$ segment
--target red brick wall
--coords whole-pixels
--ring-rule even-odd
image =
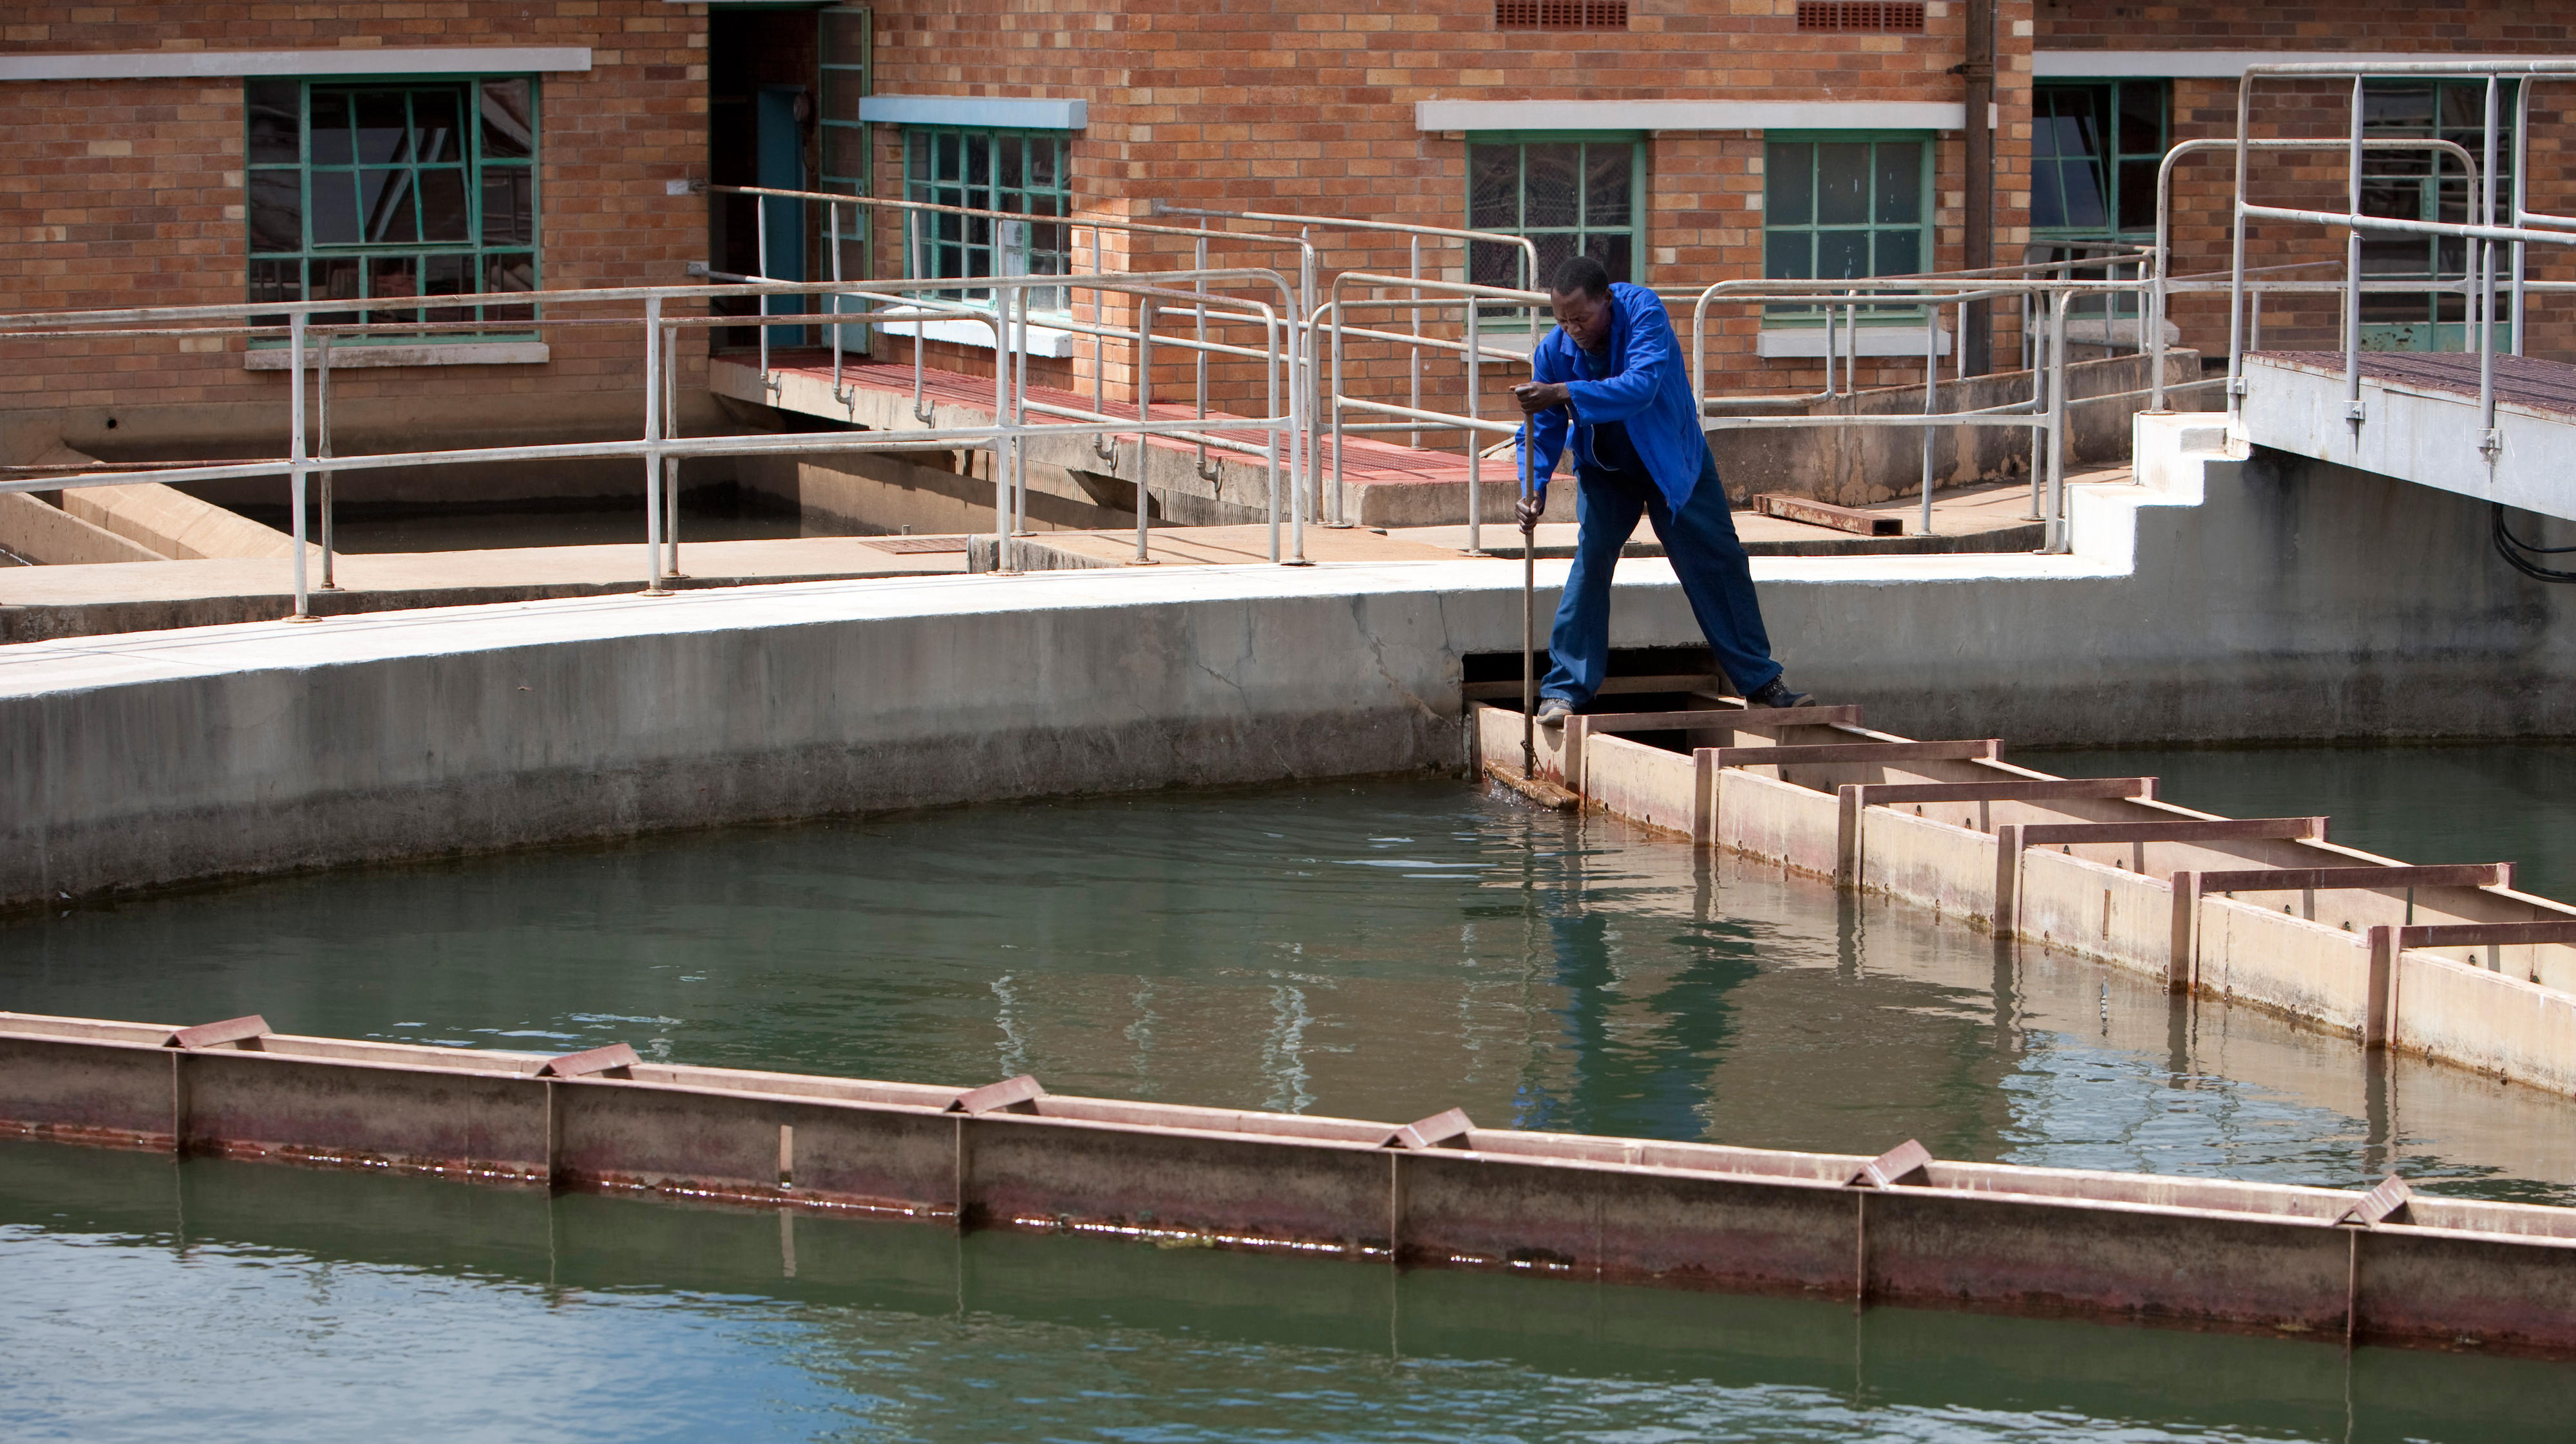
[[[1396,10],[1299,0],[1136,0],[1105,16],[1084,5],[900,0],[877,7],[878,93],[1085,97],[1090,120],[1072,150],[1079,209],[1140,218],[1154,199],[1222,209],[1297,211],[1455,227],[1466,222],[1465,138],[1415,129],[1414,102],[1427,99],[1959,101],[1963,84],[1948,71],[1964,56],[1963,8],[1937,2],[1924,36],[1798,33],[1793,0],[1636,0],[1626,32],[1496,32],[1491,0],[1437,0]],[[1734,132],[1656,134],[1649,144],[1645,279],[1661,286],[1761,275],[1761,136]],[[2006,249],[2027,208],[2027,109],[2029,0],[2000,4],[1998,252]],[[1727,370],[1743,390],[1815,389],[1819,364],[1754,359],[1752,311],[1741,304],[1713,314]],[[1961,136],[1949,132],[1937,148],[1938,265],[1957,266],[1962,244]],[[1326,268],[1403,273],[1408,259],[1403,240],[1316,232]],[[1352,365],[1400,391],[1403,362],[1384,352]],[[1425,267],[1456,278],[1460,253],[1426,245]],[[1275,250],[1213,255],[1212,263],[1286,264]],[[900,156],[885,148],[878,193],[898,194]],[[1919,377],[1916,361],[1870,366],[1874,380]],[[891,222],[880,232],[879,255],[900,254]],[[1155,265],[1185,260],[1187,243],[1170,243]],[[1088,359],[1073,368],[1087,387]]]
[[[2447,53],[2564,55],[2576,30],[2576,12],[2497,0],[2437,7],[2369,0],[2333,6],[2250,7],[2210,4],[2106,4],[2085,0],[2039,0],[2036,39],[2042,50],[2216,50],[2410,53],[2440,59]],[[2223,153],[2187,158],[2176,166],[2174,193],[2174,271],[2226,273],[2231,243],[2232,160]],[[2344,138],[2349,126],[2349,81],[2296,82],[2273,80],[2256,90],[2254,135]],[[2345,158],[2334,150],[2257,156],[2249,169],[2249,196],[2260,204],[2342,210],[2346,199]],[[2564,212],[2576,206],[2576,160],[2567,149],[2566,83],[2545,82],[2533,91],[2528,191],[2533,208]],[[2250,266],[2324,262],[2298,277],[2341,278],[2344,240],[2318,226],[2256,221],[2247,230]],[[2339,349],[2340,297],[2273,295],[2263,303],[2262,345],[2275,349]],[[2175,139],[2234,136],[2239,92],[2234,80],[2186,79],[2173,83],[2172,134]],[[2223,359],[2227,348],[2227,313],[2223,296],[2177,296],[2171,312],[2186,344]],[[2531,355],[2576,360],[2576,318],[2545,302],[2533,305],[2526,351]],[[2576,258],[2556,248],[2532,247],[2528,274],[2543,279],[2576,280]]]
[[[665,196],[665,182],[705,174],[704,8],[644,0],[447,0],[443,3],[210,3],[91,6],[21,0],[7,7],[0,52],[38,52],[496,45],[590,45],[594,70],[541,76],[541,239],[544,282],[552,289],[681,279],[682,264],[704,253],[704,200]],[[245,299],[242,81],[147,80],[0,83],[0,281],[13,308],[239,303]],[[334,377],[334,403],[431,399],[451,423],[508,407],[560,416],[640,410],[640,337],[633,328],[548,330],[549,365],[376,369]],[[286,377],[243,370],[242,339],[232,337],[216,352],[164,341],[48,343],[42,365],[19,364],[29,348],[8,342],[11,364],[0,365],[0,409],[282,400]]]

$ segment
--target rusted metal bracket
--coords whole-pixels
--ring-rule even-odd
[[[976,1115],[994,1112],[1035,1113],[1037,1099],[1045,1096],[1045,1090],[1032,1075],[1025,1074],[967,1091],[950,1103],[948,1111]]]
[[[593,1076],[632,1077],[627,1071],[641,1062],[631,1045],[620,1042],[585,1051],[552,1058],[538,1068],[533,1076],[544,1078],[571,1078]]]
[[[2391,1174],[2336,1220],[2337,1224],[2356,1224],[2366,1228],[2385,1222],[2406,1223],[2412,1190],[2398,1175]]]
[[[271,1031],[261,1015],[248,1015],[243,1017],[174,1030],[162,1046],[190,1050],[234,1044],[256,1051],[256,1040]]]
[[[1756,514],[1819,526],[1861,536],[1897,536],[1903,534],[1903,519],[1898,515],[1871,512],[1824,503],[1807,498],[1780,493],[1763,493],[1752,498]]]
[[[1385,1147],[1412,1150],[1440,1147],[1463,1149],[1468,1148],[1467,1135],[1475,1126],[1462,1109],[1455,1107],[1395,1130],[1388,1138]]]
[[[1928,1167],[1932,1160],[1927,1149],[1916,1140],[1910,1139],[1868,1163],[1849,1180],[1849,1186],[1882,1189],[1904,1183],[1929,1183]]]

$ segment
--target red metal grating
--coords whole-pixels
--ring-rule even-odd
[[[1494,20],[1497,30],[1625,30],[1629,22],[1628,0],[1495,0]]]
[[[1920,33],[1925,30],[1926,8],[1923,3],[1909,3],[1905,0],[1800,0],[1796,8],[1797,28],[1802,31],[1875,32]]]

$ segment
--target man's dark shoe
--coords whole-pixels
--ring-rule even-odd
[[[1791,708],[1815,705],[1812,695],[1791,690],[1783,678],[1775,677],[1772,681],[1746,696],[1747,706],[1754,708]]]
[[[1573,708],[1570,702],[1561,697],[1549,696],[1541,699],[1535,717],[1538,725],[1552,728],[1561,727],[1568,716],[1572,714]]]

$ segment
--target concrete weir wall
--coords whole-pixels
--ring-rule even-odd
[[[2576,1210],[2416,1195],[2395,1183],[2364,1193],[2223,1180],[1940,1161],[1913,1140],[1874,1157],[1480,1128],[1458,1108],[1407,1124],[1052,1095],[1030,1076],[963,1088],[646,1063],[624,1043],[561,1057],[274,1034],[257,1016],[185,1028],[0,1012],[0,1135],[271,1162],[427,1174],[492,1186],[653,1193],[716,1204],[1252,1251],[1413,1267],[2172,1325],[2576,1357]]]
[[[1915,904],[1996,934],[2087,957],[2158,980],[2172,991],[2265,1010],[2326,1032],[2576,1097],[2576,946],[2554,942],[2395,950],[2393,929],[2408,925],[2571,923],[2576,908],[2501,886],[2376,884],[2271,892],[2205,893],[2180,876],[2327,868],[2379,869],[2403,864],[2310,836],[2050,843],[2027,829],[2055,824],[2155,824],[2183,834],[2216,818],[2142,796],[1870,803],[1869,787],[1951,783],[1991,791],[2059,780],[1994,759],[1759,763],[1762,747],[1819,748],[1912,740],[1840,722],[1730,724],[1716,707],[1693,722],[1686,752],[1651,746],[1607,730],[1615,718],[1582,714],[1539,734],[1535,771],[1595,807],[1690,840]],[[1516,772],[1522,759],[1523,714],[1478,703],[1473,710],[1479,759]]]
[[[1508,561],[1136,569],[820,583],[545,601],[0,646],[0,907],[227,875],[717,824],[1038,795],[1463,766],[1463,659],[1520,648],[1520,569]],[[1758,558],[1752,563],[1773,637],[1795,681],[1912,735],[2010,736],[2020,742],[2576,732],[2575,600],[2520,580],[2490,558],[2475,503],[2398,483],[2182,449],[2213,429],[2185,416],[2138,419],[2139,483],[2072,488],[2074,554]],[[1667,563],[1622,563],[1612,641],[1630,647],[1687,645],[1700,639]],[[1551,607],[1567,564],[1540,561],[1541,608]]]

